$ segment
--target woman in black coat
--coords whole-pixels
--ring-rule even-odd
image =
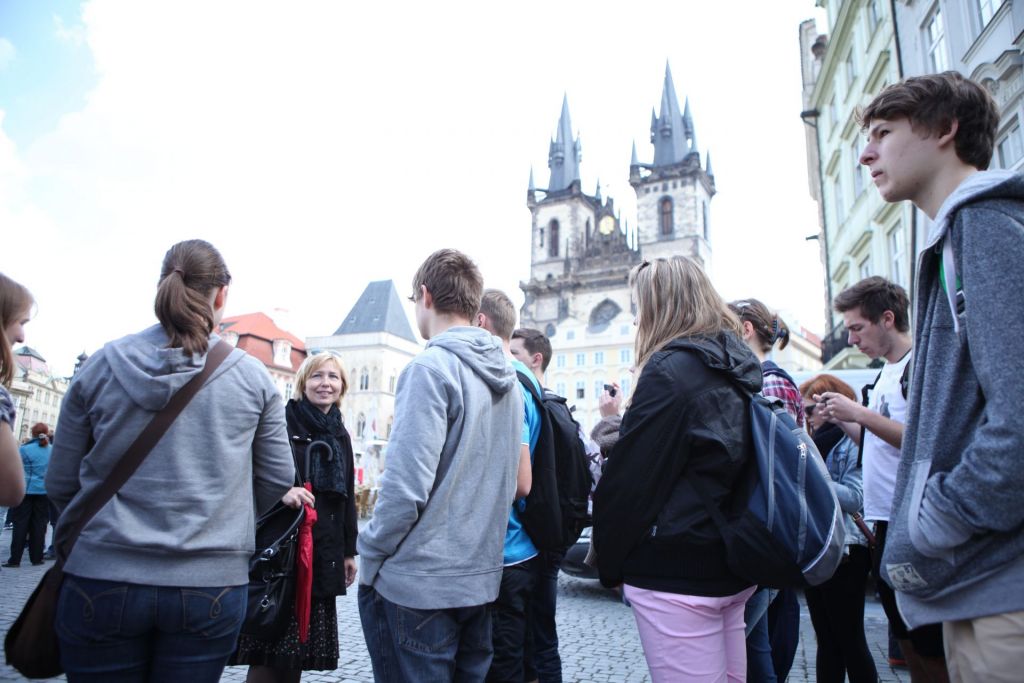
[[[741,339],[739,321],[721,299],[698,264],[684,256],[641,263],[631,274],[630,282],[637,311],[636,359],[638,380],[594,498],[593,538],[601,580],[607,586],[623,584],[626,597],[630,599],[653,682],[743,680],[746,670],[743,611],[755,587],[729,570],[723,540],[699,492],[703,492],[712,505],[726,506],[752,453],[748,393],[760,391],[762,380],[761,365]]]
[[[309,476],[315,498],[316,522],[312,527],[313,547],[313,571],[309,634],[306,643],[299,642],[297,623],[292,610],[288,628],[279,640],[267,641],[245,636],[240,637],[235,663],[250,665],[247,681],[251,683],[291,683],[299,681],[303,670],[333,670],[337,668],[339,653],[338,627],[335,597],[345,593],[356,577],[356,560],[357,519],[354,491],[354,460],[350,437],[342,422],[340,404],[348,385],[340,360],[331,353],[323,352],[307,358],[297,373],[295,397],[286,404],[287,426],[297,464],[300,468],[310,443],[321,440],[331,448],[315,447],[309,451]]]

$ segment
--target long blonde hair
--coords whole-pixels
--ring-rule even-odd
[[[742,328],[737,318],[714,288],[706,274],[697,262],[685,256],[676,256],[668,259],[662,258],[642,262],[631,271],[629,281],[637,307],[638,328],[635,345],[638,377],[651,356],[675,338],[702,335],[712,336],[726,330],[742,336]]]

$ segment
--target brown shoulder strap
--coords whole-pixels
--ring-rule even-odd
[[[208,352],[204,368],[175,393],[165,407],[155,415],[130,446],[102,484],[91,492],[83,504],[79,518],[61,530],[66,530],[54,545],[58,555],[58,563],[62,565],[70,553],[80,533],[92,518],[99,512],[130,478],[180,414],[202,387],[206,381],[232,351],[233,346],[222,340]]]

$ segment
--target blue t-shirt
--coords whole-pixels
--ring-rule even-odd
[[[537,555],[537,550],[523,527],[519,517],[519,512],[525,508],[525,499],[520,499],[513,502],[505,538],[503,565],[508,566],[523,562]],[[529,446],[532,464],[532,457],[538,441],[540,429],[540,415],[538,407],[529,391],[520,384],[519,388],[523,394],[524,404],[524,419],[522,433],[522,443]],[[530,378],[539,395],[542,390],[531,371],[520,360],[511,360],[512,365],[515,370]]]

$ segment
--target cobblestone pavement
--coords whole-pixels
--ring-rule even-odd
[[[562,575],[559,582],[558,624],[564,681],[626,683],[649,681],[639,640],[630,610],[618,600],[615,594],[603,588],[595,581],[581,580]],[[307,672],[302,681],[321,683],[372,681],[372,672],[362,635],[354,593],[338,599],[339,631],[342,652],[338,670],[331,672]],[[21,568],[0,570],[0,633],[5,633],[47,567],[31,567],[26,558]],[[879,604],[869,600],[865,621],[868,637],[882,681],[910,681],[907,669],[892,669],[887,663],[886,620]],[[815,640],[809,618],[804,608],[801,620],[801,640],[789,681],[814,681]],[[228,667],[221,680],[225,683],[244,682],[246,669],[242,667]],[[0,682],[25,680],[4,663],[0,668]],[[11,532],[5,531],[0,536],[0,562],[7,559]]]

